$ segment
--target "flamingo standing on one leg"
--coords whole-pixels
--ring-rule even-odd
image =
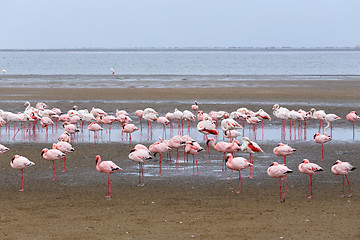
[[[245,137],[244,136],[242,140],[241,151],[245,153],[249,153],[250,155],[250,161],[253,165],[254,163],[254,162],[252,154],[256,152],[263,152],[263,151],[258,144],[254,142],[249,140],[249,138]],[[254,170],[253,166],[250,166],[250,177],[254,177]]]
[[[42,151],[41,156],[46,160],[53,161],[53,177],[52,181],[55,181],[55,160],[57,160],[67,155],[65,154],[59,150],[55,149],[50,149],[44,148]]]
[[[146,160],[148,160],[152,159],[152,157],[149,150],[147,149],[135,149],[137,148],[130,150],[129,159],[131,160],[138,163],[139,165],[139,182],[138,186],[144,186],[144,165]]]
[[[165,126],[170,124],[170,120],[169,120],[165,117],[160,117],[156,120],[159,124],[163,125],[163,138],[166,138],[166,130]]]
[[[23,169],[29,167],[33,165],[35,165],[36,164],[32,162],[25,157],[17,155],[15,155],[11,161],[10,164],[12,168],[16,169],[21,170],[21,189],[18,191],[24,191],[23,182]]]
[[[158,152],[160,156],[159,165],[160,169],[160,173],[158,174],[162,175],[162,153],[164,153],[171,150],[171,149],[166,143],[157,141],[153,144],[149,146],[149,150],[153,153],[154,153],[154,157]]]
[[[239,173],[239,190],[235,193],[240,193],[241,191],[241,170],[242,170],[248,167],[252,166],[252,165],[249,161],[244,158],[240,157],[233,158],[233,155],[229,153],[228,155],[227,153],[226,163],[226,167],[227,167],[232,170],[238,171]]]
[[[355,137],[355,121],[359,120],[360,118],[357,114],[356,111],[351,111],[350,113],[346,115],[346,119],[349,121],[353,122],[353,140]]]
[[[273,115],[279,119],[281,119],[281,139],[285,140],[286,136],[285,123],[285,119],[286,121],[289,110],[288,109],[283,107],[279,107],[279,104],[275,104],[273,107]]]
[[[223,153],[222,167],[222,171],[224,171],[226,170],[225,163],[225,155],[227,151],[228,146],[229,148],[230,143],[226,142],[220,141],[219,142],[215,144],[215,139],[213,138],[209,138],[206,143],[208,147],[210,142],[214,150],[216,150],[218,152]]]
[[[275,178],[279,178],[280,182],[280,198],[279,202],[281,203],[285,201],[285,197],[287,189],[289,183],[287,182],[286,178],[284,178],[288,173],[292,173],[293,171],[286,166],[284,165],[278,164],[277,162],[273,162],[267,170],[267,173],[270,177]],[[283,195],[282,197],[281,190],[281,180],[283,180],[285,181],[287,185],[286,184],[285,190]]]
[[[111,183],[110,174],[116,171],[122,170],[121,168],[111,161],[101,161],[101,158],[98,154],[96,157],[96,169],[101,173],[107,173],[108,175],[108,193],[106,197],[106,198],[110,199],[112,197],[111,192]]]
[[[136,110],[135,112],[135,116],[139,117],[140,121],[141,131],[142,133],[142,120],[144,113],[144,111],[142,110]]]
[[[312,198],[312,175],[313,175],[318,172],[323,170],[319,165],[312,163],[310,163],[308,159],[303,159],[303,161],[298,167],[298,168],[301,173],[308,174],[310,177],[310,196],[307,198]]]
[[[279,142],[278,146],[273,149],[273,153],[278,156],[283,156],[284,158],[284,165],[286,165],[286,156],[288,156],[292,154],[297,150],[293,148],[286,144],[280,143]]]
[[[66,154],[72,152],[76,151],[75,150],[70,143],[69,143],[65,141],[59,141],[59,142],[55,144],[55,142],[53,145],[53,149],[55,149],[59,150],[64,153]],[[61,172],[66,172],[66,156],[63,157],[64,165],[64,170]]]
[[[324,130],[324,134],[316,133],[313,138],[314,138],[314,142],[317,143],[321,143],[322,147],[322,161],[324,161],[324,149],[323,144],[332,140],[332,138],[326,134],[325,130],[328,128],[330,123],[328,121],[328,124],[326,128]]]
[[[110,70],[112,73],[112,77],[114,80],[115,76],[115,72],[113,68],[110,69]]]
[[[355,170],[357,168],[353,166],[348,162],[343,162],[339,160],[338,159],[332,167],[331,170],[335,175],[342,175],[343,177],[343,184],[342,193],[341,197],[344,197],[344,189],[345,181],[344,177],[346,177],[348,184],[350,193],[348,197],[352,197],[351,189],[350,188],[350,184],[347,175],[350,172]]]

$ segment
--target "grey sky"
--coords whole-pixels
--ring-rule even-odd
[[[19,48],[69,48],[98,47],[102,48],[143,47],[269,47],[273,46],[308,47],[353,47],[360,43],[360,0],[354,0],[250,0],[246,1],[236,0],[178,0],[96,0],[79,1],[71,0],[0,0],[0,49]]]

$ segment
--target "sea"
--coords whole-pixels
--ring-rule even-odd
[[[0,50],[0,68],[6,69],[8,75],[109,75],[111,67],[118,76],[125,75],[244,75],[321,75],[360,75],[360,50],[269,50],[264,49],[250,50],[217,50],[213,49],[201,50],[190,50],[178,49],[164,50],[135,49],[131,50],[24,50]]]

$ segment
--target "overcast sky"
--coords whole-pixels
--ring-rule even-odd
[[[234,0],[96,0],[0,0],[0,49],[22,48],[20,49],[44,48],[102,48],[165,47],[280,47],[286,46],[293,47],[354,47],[360,43],[360,0]]]

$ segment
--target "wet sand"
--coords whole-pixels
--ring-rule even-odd
[[[172,163],[164,163],[164,175],[145,176],[145,187],[137,187],[137,167],[126,158],[129,152],[127,143],[101,143],[97,148],[91,143],[74,143],[75,152],[68,155],[67,172],[62,174],[62,161],[56,162],[56,181],[52,183],[52,164],[40,158],[41,148],[51,147],[51,143],[10,142],[6,144],[12,151],[0,155],[1,202],[0,239],[7,239],[169,239],[318,239],[360,239],[360,231],[356,220],[359,210],[359,171],[348,174],[353,194],[352,198],[341,198],[342,178],[329,172],[332,165],[338,158],[359,167],[357,141],[344,143],[340,138],[325,144],[325,161],[321,162],[321,146],[310,141],[285,141],[299,150],[288,158],[288,166],[295,172],[288,176],[289,185],[285,203],[277,203],[279,195],[279,180],[269,178],[264,170],[255,167],[255,178],[249,178],[247,169],[243,171],[242,192],[237,195],[238,175],[229,171],[221,172],[220,155],[212,151],[212,163],[206,163],[204,154],[199,154],[200,175],[192,176],[191,162],[183,164],[177,171]],[[231,111],[244,106],[255,110],[262,108],[270,113],[273,103],[284,102],[291,104],[289,108],[309,110],[312,104],[328,103],[324,111],[336,113],[343,118],[351,110],[355,110],[360,99],[358,81],[338,82],[306,82],[302,85],[300,81],[296,89],[283,82],[274,82],[271,87],[211,88],[153,89],[149,88],[113,89],[77,89],[5,88],[0,89],[1,109],[23,111],[23,100],[30,100],[33,105],[39,100],[48,101],[65,111],[81,100],[80,108],[100,107],[112,114],[116,108],[127,110],[131,115],[137,109],[153,107],[163,114],[176,108],[189,110],[192,100],[198,100],[201,109],[208,111],[212,109]],[[95,157],[98,153],[105,160],[113,160],[125,170],[111,175],[113,199],[105,199],[107,178],[106,174],[100,174],[95,169]],[[309,200],[309,177],[298,172],[296,168],[303,158],[307,158],[323,167],[325,171],[314,175],[314,198]],[[18,192],[20,185],[20,171],[12,170],[9,163],[14,154],[21,154],[37,164],[24,171],[25,192]],[[279,141],[257,141],[266,153],[255,155],[255,162],[267,167],[273,161],[282,161],[271,152]],[[149,165],[156,165],[160,158],[156,157],[145,165],[145,172],[150,171]],[[338,127],[349,127],[345,119],[334,125]],[[274,119],[271,123],[280,130],[279,121]],[[219,171],[202,171],[210,168]],[[126,100],[120,104],[115,100]],[[345,188],[346,197],[349,191]]]

